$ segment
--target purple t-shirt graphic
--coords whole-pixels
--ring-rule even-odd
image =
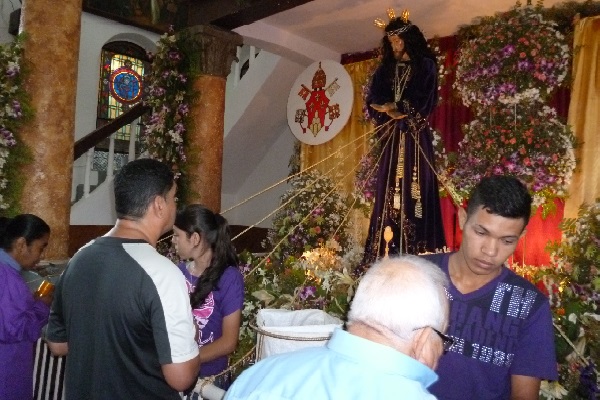
[[[208,294],[203,305],[192,310],[194,321],[199,330],[198,343],[199,347],[213,342],[222,336],[222,328],[223,318],[243,308],[244,292],[244,287],[243,278],[237,267],[229,266],[224,271],[215,289]],[[200,371],[200,376],[209,376],[217,374],[226,369],[228,364],[228,356],[223,356],[208,362],[202,363]],[[180,263],[178,266],[186,278],[189,293],[193,292],[196,282],[198,278],[190,274],[185,263]]]
[[[441,357],[437,369],[439,380],[429,389],[440,400],[484,399],[491,400],[509,399],[511,391],[511,375],[521,375],[537,377],[541,379],[554,380],[558,379],[551,312],[548,299],[531,283],[507,268],[503,268],[499,276],[474,292],[463,294],[451,282],[446,292],[450,302],[449,326],[446,333],[455,340],[449,352]],[[436,264],[448,275],[449,253],[422,256]]]

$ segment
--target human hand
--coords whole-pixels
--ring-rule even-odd
[[[53,298],[53,294],[46,294],[48,295],[38,296],[37,297],[38,299],[48,306],[49,306],[52,304]]]

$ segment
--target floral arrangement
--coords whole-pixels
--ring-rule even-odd
[[[448,160],[442,160],[442,179],[450,180],[455,191],[462,199],[466,198],[474,186],[482,177],[492,175],[515,175],[527,184],[533,196],[535,206],[549,206],[554,203],[549,200],[555,197],[565,197],[575,166],[574,144],[575,140],[568,127],[558,120],[555,110],[547,106],[537,107],[537,112],[521,113],[515,111],[516,107],[496,109],[491,120],[477,119],[464,127],[464,139],[460,142],[454,166],[449,167]]]
[[[21,181],[18,176],[21,166],[28,162],[30,156],[28,150],[18,139],[18,131],[20,126],[27,117],[31,115],[27,97],[23,87],[23,73],[21,65],[21,58],[23,51],[22,42],[24,37],[20,36],[14,42],[0,47],[0,100],[0,208],[3,214],[12,215],[19,212],[19,203],[22,187]]]
[[[463,128],[464,135],[456,154],[437,154],[437,165],[444,194],[451,194],[457,202],[461,203],[481,177],[493,175],[513,175],[527,184],[532,194],[534,207],[542,206],[543,215],[547,215],[555,206],[553,199],[565,197],[576,164],[574,149],[577,144],[569,128],[558,119],[555,110],[543,104],[565,79],[568,72],[571,51],[563,34],[558,31],[555,23],[543,17],[542,1],[535,6],[518,4],[507,12],[484,18],[470,29],[470,36],[460,47],[457,58],[456,79],[453,85],[465,105],[473,107],[477,118]]]
[[[299,257],[306,251],[323,245],[330,238],[336,240],[342,248],[348,244],[348,237],[346,230],[348,223],[347,217],[349,210],[346,197],[342,195],[331,179],[316,171],[310,171],[292,177],[289,182],[291,187],[281,198],[280,207],[273,217],[273,227],[269,230],[267,238],[268,243],[274,250],[275,259],[284,260],[290,257]]]
[[[333,239],[305,252],[299,257],[290,257],[283,260],[274,260],[268,255],[259,257],[246,252],[240,255],[240,269],[244,277],[245,286],[244,307],[242,311],[242,322],[239,345],[231,360],[231,365],[241,364],[245,367],[244,356],[248,359],[256,340],[256,333],[252,328],[256,313],[262,308],[274,308],[295,310],[302,309],[321,309],[339,318],[344,318],[359,279],[354,273],[362,259],[362,246],[355,243],[341,257],[339,244]]]
[[[600,356],[600,198],[592,205],[583,204],[576,219],[564,219],[560,227],[564,233],[563,242],[550,244],[551,258],[551,266],[542,268],[536,267],[516,267],[517,271],[532,282],[548,296],[552,307],[555,330],[556,352],[559,365],[559,382],[543,382],[541,393],[545,399],[596,399],[600,395],[598,365]]]
[[[481,112],[485,107],[497,104],[516,104],[524,102],[544,102],[564,80],[568,73],[570,50],[563,34],[558,31],[554,22],[545,20],[541,12],[541,6],[528,6],[522,7],[518,5],[509,11],[492,17],[484,18],[474,29],[475,36],[463,44],[459,51],[454,87],[466,106],[475,106]]]
[[[357,200],[354,207],[362,210],[366,217],[370,216],[371,210],[374,203],[377,179],[377,171],[378,155],[380,155],[379,144],[372,136],[368,142],[369,149],[361,158],[355,175],[353,196]]]
[[[191,87],[190,73],[193,63],[186,49],[190,40],[188,36],[182,33],[175,34],[172,30],[161,37],[157,45],[157,54],[149,54],[152,61],[152,71],[146,78],[148,87],[144,103],[152,107],[152,113],[146,121],[141,140],[143,150],[147,152],[149,157],[162,161],[171,166],[176,173],[178,178],[185,177],[186,168],[189,168],[187,156],[185,152],[186,133],[190,125],[189,114],[190,106],[194,99],[194,93]],[[180,179],[178,193],[179,197],[185,198],[184,186]]]

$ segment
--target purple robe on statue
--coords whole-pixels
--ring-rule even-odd
[[[408,116],[381,128],[378,133],[382,155],[378,165],[375,201],[370,221],[369,231],[365,249],[364,263],[370,263],[385,253],[384,228],[389,225],[395,233],[389,249],[389,254],[416,254],[443,248],[445,244],[438,189],[437,177],[432,169],[434,165],[434,153],[431,130],[425,120],[436,106],[438,97],[437,90],[437,68],[435,62],[427,57],[420,62],[408,61],[393,65],[381,64],[372,76],[366,102],[369,115],[378,127],[391,119],[386,113],[375,111],[370,105],[394,102],[395,93],[402,93],[399,101],[395,102],[399,112]],[[399,147],[404,136],[403,167],[403,175],[399,186],[402,212],[394,208],[394,195],[398,180],[396,176],[399,156]],[[415,216],[415,209],[418,202],[411,194],[412,182],[419,183],[422,217]],[[409,66],[410,70],[405,86],[395,84],[396,76],[401,76]],[[404,233],[400,243],[400,230]]]

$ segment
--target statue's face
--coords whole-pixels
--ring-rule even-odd
[[[404,46],[404,40],[397,35],[393,35],[388,38],[390,42],[393,51],[394,57],[398,60],[403,59],[405,55]]]

